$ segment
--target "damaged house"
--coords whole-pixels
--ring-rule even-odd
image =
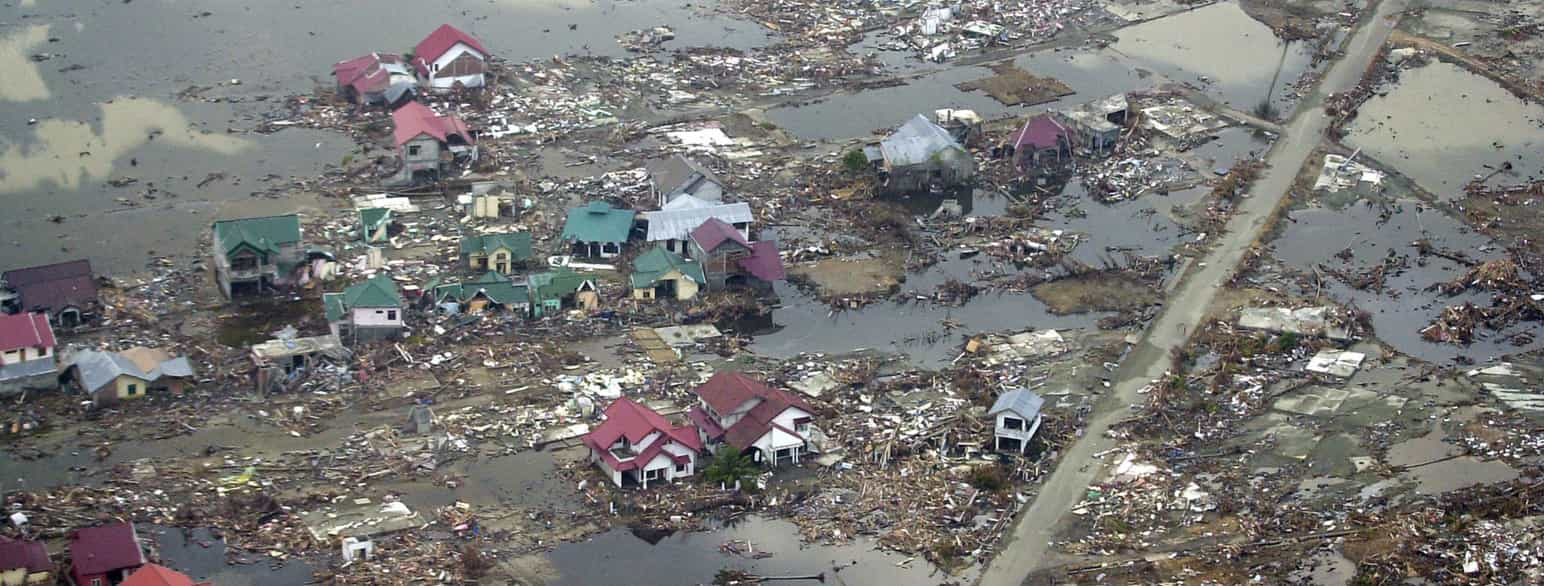
[[[470,280],[457,283],[431,283],[426,288],[430,294],[424,297],[431,300],[435,306],[455,313],[476,314],[495,309],[524,315],[530,314],[530,294],[524,281],[517,283],[509,277],[492,271]]]
[[[90,396],[94,405],[104,405],[124,400],[139,399],[151,393],[181,394],[195,373],[187,357],[174,357],[164,349],[137,347],[120,352],[107,352],[95,350],[86,350],[70,355],[68,372],[71,380],[80,391]]]
[[[14,539],[0,536],[0,585],[11,586],[46,585],[55,584],[54,575],[55,569],[47,551],[46,546],[43,541]]]
[[[300,338],[294,337],[284,337],[253,345],[251,349],[251,356],[254,367],[254,383],[258,391],[264,393],[288,390],[297,382],[329,366],[337,366],[340,373],[347,370],[345,366],[352,357],[351,352],[343,345],[338,336],[330,334],[322,336]]]
[[[323,304],[326,317],[332,334],[352,343],[372,341],[397,337],[404,328],[403,314],[404,302],[395,282],[388,275],[380,275],[348,287],[343,292],[323,294]]]
[[[688,244],[691,232],[710,219],[716,219],[730,225],[745,238],[750,238],[749,227],[754,218],[750,206],[745,203],[716,203],[689,196],[682,196],[671,201],[658,211],[644,212],[643,217],[647,224],[646,241],[653,243],[661,243],[668,251],[683,255],[690,254]]]
[[[582,274],[565,267],[552,271],[533,274],[528,277],[528,283],[532,316],[537,318],[555,314],[568,309],[595,310],[599,305],[599,295],[597,285],[593,276]]]
[[[131,523],[120,522],[101,526],[78,529],[70,537],[69,548],[71,564],[69,574],[77,586],[107,586],[120,583],[136,570],[147,563],[135,526]]]
[[[12,315],[0,315],[0,395],[10,395],[30,389],[48,389],[57,386],[57,368],[55,350],[55,337],[48,319],[42,313],[24,313]]]
[[[894,193],[949,188],[967,184],[973,181],[976,170],[975,159],[948,132],[919,114],[898,128],[878,144],[863,149],[870,163],[879,166],[884,191]]]
[[[651,482],[671,482],[678,478],[689,477],[695,473],[696,456],[702,449],[701,438],[692,426],[673,426],[665,418],[646,406],[622,396],[605,409],[603,422],[582,438],[582,442],[590,449],[591,459],[617,487],[636,486],[645,490]]]
[[[706,281],[701,264],[695,261],[685,259],[662,245],[657,245],[633,260],[633,271],[630,277],[633,299],[638,300],[666,299],[671,300],[688,300],[695,297]]]
[[[393,112],[394,140],[402,166],[389,182],[395,184],[406,184],[418,182],[433,182],[447,175],[454,169],[468,166],[477,160],[477,151],[474,136],[465,123],[454,114],[438,115],[419,102],[410,102]]]
[[[725,444],[743,453],[749,453],[754,461],[773,466],[798,463],[803,456],[813,451],[810,439],[813,433],[813,409],[800,398],[786,391],[771,387],[756,379],[740,373],[720,371],[694,390],[700,401],[687,412],[693,423],[698,427],[705,445]]]
[[[1045,401],[1039,395],[1027,389],[1020,388],[1008,391],[999,396],[987,414],[994,419],[994,450],[1024,454],[1042,422],[1041,410]]]
[[[333,68],[337,93],[351,102],[363,105],[387,105],[399,103],[404,97],[411,96],[418,80],[401,55],[386,53],[372,53],[367,55],[334,63]]]
[[[1050,114],[1042,113],[1029,118],[1021,128],[1010,139],[1008,155],[1020,171],[1042,170],[1070,160],[1072,156],[1072,133],[1067,127]]]
[[[446,90],[462,88],[479,88],[485,86],[486,62],[490,54],[477,39],[449,24],[444,24],[437,28],[414,48],[412,63],[424,85],[434,90]]]
[[[633,210],[613,208],[603,201],[592,201],[587,205],[569,210],[560,240],[571,243],[573,255],[580,257],[606,259],[618,256],[631,234],[635,214]]]
[[[650,164],[646,167],[650,177],[652,189],[658,201],[657,205],[662,209],[680,197],[689,196],[705,202],[717,203],[722,201],[726,190],[724,182],[709,169],[695,161],[682,155],[678,154],[668,159]]]
[[[1122,94],[1116,94],[1102,99],[1080,105],[1074,108],[1054,111],[1053,115],[1058,116],[1066,127],[1071,128],[1072,146],[1074,151],[1085,156],[1100,157],[1108,156],[1118,142],[1125,127],[1130,109],[1126,96]]]
[[[216,221],[213,225],[213,246],[212,255],[217,281],[226,298],[257,294],[295,282],[295,271],[304,265],[305,252],[302,248],[301,224],[297,214]]]
[[[360,222],[360,232],[363,241],[368,244],[386,243],[391,236],[392,218],[392,210],[388,208],[362,208],[358,210]]]
[[[532,239],[530,233],[520,232],[475,235],[464,237],[460,242],[460,253],[467,266],[474,271],[492,271],[507,275],[512,273],[532,256]]]
[[[711,218],[691,232],[690,257],[700,263],[710,290],[751,285],[767,286],[771,283],[785,278],[785,270],[775,241],[750,241],[733,226],[715,218]]]
[[[45,314],[55,326],[67,328],[79,326],[94,316],[99,308],[98,289],[89,260],[83,259],[11,270],[0,273],[0,313],[12,314],[24,312],[37,312]]]

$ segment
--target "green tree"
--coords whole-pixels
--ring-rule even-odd
[[[757,470],[750,458],[729,446],[723,446],[716,451],[710,464],[704,471],[706,478],[712,482],[732,485],[737,481],[755,476]]]
[[[868,164],[867,156],[860,150],[850,150],[842,157],[842,163],[845,170],[851,174],[857,174],[865,170]]]

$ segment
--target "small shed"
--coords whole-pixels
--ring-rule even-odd
[[[999,451],[1010,451],[1024,454],[1042,422],[1041,410],[1045,401],[1039,395],[1027,389],[1020,388],[1008,391],[999,396],[988,413],[994,420],[994,448]]]

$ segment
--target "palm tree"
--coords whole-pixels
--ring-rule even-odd
[[[710,464],[704,471],[706,478],[711,481],[728,485],[732,485],[743,479],[753,477],[756,473],[756,467],[747,456],[729,446],[722,446],[716,451]]]

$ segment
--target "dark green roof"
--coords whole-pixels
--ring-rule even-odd
[[[593,201],[585,206],[569,210],[561,238],[565,240],[575,240],[583,242],[623,243],[627,241],[632,228],[635,212],[631,210],[613,208],[602,201]]]
[[[365,208],[359,210],[360,221],[363,227],[367,230],[376,230],[386,224],[390,217],[391,210],[387,208]]]
[[[216,221],[213,225],[213,231],[216,244],[224,254],[229,254],[244,245],[265,253],[278,252],[280,245],[299,243],[301,239],[301,227],[298,214],[249,218]]]
[[[510,250],[515,260],[523,260],[532,257],[532,239],[530,233],[520,232],[477,235],[464,237],[460,244],[460,250],[462,254],[478,253],[488,254],[500,248],[506,248]]]
[[[494,272],[488,272],[481,276],[468,282],[438,285],[432,288],[436,302],[443,302],[447,299],[453,299],[458,302],[465,303],[476,297],[480,292],[492,302],[504,305],[528,303],[528,292],[526,286],[514,284],[507,276]]]
[[[342,318],[351,308],[400,308],[404,303],[395,282],[388,275],[379,275],[375,277],[348,287],[341,293],[329,293],[324,296],[324,304],[329,322]]]
[[[577,273],[570,269],[565,267],[552,271],[533,274],[528,277],[530,293],[533,302],[540,302],[560,299],[564,296],[579,290],[587,282],[593,282],[593,276]]]
[[[630,279],[633,288],[638,289],[650,287],[672,270],[676,270],[700,284],[707,282],[700,263],[685,259],[679,255],[667,250],[661,243],[633,260],[633,270]]]

